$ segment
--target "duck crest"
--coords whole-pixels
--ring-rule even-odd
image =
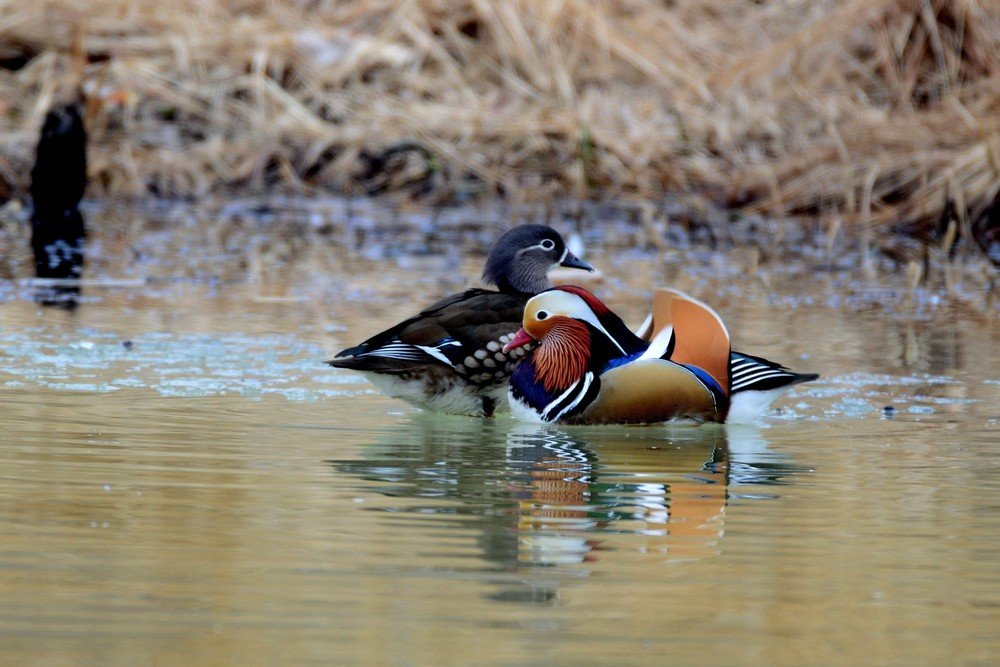
[[[647,343],[633,333],[619,316],[612,311],[592,293],[585,289],[574,285],[561,285],[548,290],[570,293],[580,298],[593,313],[599,323],[603,333],[608,337],[608,342],[618,348],[619,352],[625,355],[629,355],[646,350]]]
[[[586,325],[570,318],[560,317],[552,325],[547,335],[533,354],[532,361],[535,367],[537,380],[541,382],[546,392],[551,392],[565,390],[585,374],[590,360],[591,335]]]
[[[573,294],[579,297],[585,301],[587,305],[601,321],[613,312],[592,293],[585,289],[574,285],[561,285],[551,289],[554,291],[561,291]]]

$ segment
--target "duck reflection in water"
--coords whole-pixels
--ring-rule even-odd
[[[512,494],[518,501],[518,558],[523,563],[550,565],[595,561],[608,539],[618,542],[620,535],[642,552],[663,554],[671,558],[699,558],[715,555],[723,533],[728,479],[728,458],[725,427],[703,427],[591,429],[584,432],[541,428],[531,431],[513,431],[508,437],[508,466],[520,473],[512,483]]]
[[[535,426],[504,420],[474,420],[421,412],[387,431],[380,442],[367,447],[361,460],[328,462],[337,470],[363,480],[353,490],[393,498],[392,505],[374,510],[391,512],[390,530],[398,530],[400,515],[412,515],[412,529],[440,535],[440,530],[473,532],[479,549],[492,566],[487,569],[489,580],[502,588],[490,597],[503,601],[543,602],[554,598],[560,585],[581,575],[579,567],[605,569],[637,552],[655,556],[655,562],[715,557],[722,550],[727,506],[736,484],[738,499],[773,498],[773,493],[748,493],[744,485],[777,485],[801,469],[769,451],[760,429],[717,425],[642,427],[569,427]]]

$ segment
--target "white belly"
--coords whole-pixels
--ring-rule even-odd
[[[364,376],[383,393],[391,397],[404,400],[417,407],[427,410],[449,414],[479,416],[483,416],[483,396],[493,399],[495,412],[504,412],[508,410],[506,384],[485,388],[470,385],[459,379],[429,391],[423,380],[418,378],[404,380],[393,375],[369,372],[362,372]]]
[[[540,424],[545,423],[539,412],[527,404],[513,396],[511,391],[507,390],[507,403],[513,417],[521,421]]]
[[[735,393],[732,397],[727,417],[727,423],[744,424],[751,424],[759,422],[768,409],[772,401],[778,396],[786,391],[789,387],[782,387],[775,389],[762,391],[754,390],[747,390]]]

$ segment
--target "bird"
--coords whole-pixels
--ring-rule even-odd
[[[502,349],[509,354],[528,347],[528,351],[511,376],[507,399],[514,417],[535,423],[654,423],[676,420],[723,422],[735,411],[741,421],[752,408],[760,409],[760,396],[751,396],[744,407],[739,394],[762,393],[819,377],[794,373],[760,357],[732,352],[729,333],[719,315],[704,303],[675,290],[661,289],[654,295],[651,322],[645,327],[649,341],[631,332],[623,321],[592,293],[576,286],[560,286],[541,292],[526,303],[521,328]]]
[[[475,288],[445,297],[413,316],[373,336],[362,343],[339,352],[328,364],[334,367],[359,371],[384,393],[428,410],[454,414],[489,417],[507,408],[507,379],[526,351],[523,347],[509,354],[501,350],[520,327],[524,306],[532,296],[550,287],[548,271],[558,265],[593,272],[593,267],[572,253],[559,233],[548,225],[524,224],[512,228],[500,236],[491,248],[482,275],[483,284],[496,286],[496,290]]]

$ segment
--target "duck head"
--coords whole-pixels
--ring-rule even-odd
[[[598,372],[611,360],[641,352],[646,344],[635,336],[618,316],[587,290],[574,286],[560,286],[545,291],[530,299],[526,304],[521,328],[503,349],[505,353],[527,345],[537,343],[525,361],[534,367],[534,374],[549,392],[569,386],[588,371]]]
[[[495,243],[488,257],[482,276],[483,283],[496,285],[501,291],[535,294],[550,287],[547,274],[550,269],[560,266],[594,271],[593,267],[570,252],[560,234],[547,225],[528,224],[518,226],[504,233]]]

